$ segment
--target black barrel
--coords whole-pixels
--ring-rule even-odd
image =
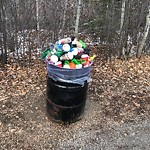
[[[48,77],[47,80],[47,97],[46,101],[47,105],[47,110],[49,115],[51,119],[57,122],[72,123],[78,120],[82,119],[84,111],[86,100],[87,95],[88,83],[86,82],[85,81],[84,85],[75,84],[63,82],[55,81],[52,79]]]

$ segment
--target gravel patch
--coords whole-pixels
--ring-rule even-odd
[[[10,150],[26,149],[41,150],[47,149],[58,150],[132,150],[150,150],[150,120],[149,116],[145,117],[144,115],[138,116],[132,120],[128,120],[120,122],[117,122],[110,118],[106,118],[101,109],[100,102],[91,101],[88,97],[86,105],[84,116],[81,120],[76,122],[69,125],[65,125],[53,122],[54,121],[50,120],[46,111],[45,94],[43,94],[37,99],[35,92],[33,94],[24,98],[20,99],[16,99],[1,101],[2,105],[2,110],[0,116],[0,149],[3,150],[5,149]],[[32,98],[32,101],[29,101],[28,97]]]

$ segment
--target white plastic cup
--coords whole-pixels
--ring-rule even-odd
[[[72,53],[75,57],[78,53],[78,48],[73,48],[72,51]]]
[[[58,57],[56,55],[53,55],[50,57],[50,61],[54,63],[58,62]]]
[[[70,45],[68,44],[64,44],[62,48],[65,52],[71,51],[70,50]]]

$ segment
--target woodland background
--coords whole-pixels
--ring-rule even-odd
[[[38,59],[41,52],[52,43],[61,38],[65,36],[77,35],[89,45],[104,45],[108,48],[105,49],[105,59],[107,60],[113,57],[126,59],[133,56],[137,56],[139,57],[143,54],[150,54],[150,35],[149,31],[150,23],[150,5],[149,0],[75,0],[65,0],[61,1],[57,0],[28,0],[24,1],[18,0],[10,0],[8,1],[0,0],[0,54],[1,62],[3,65],[8,62],[20,64],[31,63],[32,59]],[[101,48],[99,51],[101,52]]]

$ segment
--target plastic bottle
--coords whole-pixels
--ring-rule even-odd
[[[71,48],[70,53],[71,51],[73,55],[76,56],[78,53],[78,49],[76,48]]]
[[[53,51],[55,51],[62,50],[62,46],[64,45],[60,44],[59,45],[59,41],[56,41],[54,45]]]
[[[84,68],[90,66],[91,63],[88,61],[86,62],[85,62],[83,66]]]
[[[63,68],[70,69],[69,62],[70,61],[66,60],[64,62]]]
[[[50,61],[50,55],[47,55],[46,57],[46,61]]]
[[[83,67],[87,67],[91,64],[89,60],[89,55],[87,54],[83,54],[81,57],[82,60],[84,60],[83,65]]]
[[[84,49],[82,48],[77,48],[78,50],[78,54],[80,54],[84,52]]]
[[[87,54],[83,54],[81,57],[83,60],[88,61],[89,61],[89,55]]]
[[[77,59],[74,58],[70,61],[73,63],[77,65],[77,64],[81,64],[80,63]]]
[[[55,52],[54,55],[56,55],[59,59],[63,54],[64,52],[61,50],[59,50]]]
[[[80,42],[82,46],[82,48],[86,48],[86,44],[81,40],[79,40],[79,44]]]
[[[72,41],[70,37],[69,37],[59,40],[59,44],[67,44],[71,42]]]
[[[71,62],[69,62],[70,69],[75,69],[76,68],[76,64],[75,64]]]
[[[89,58],[89,61],[93,61],[95,59],[96,55],[94,54],[93,56]]]
[[[40,57],[40,59],[42,59],[46,58],[46,56],[52,51],[49,49],[45,49],[47,50],[44,50]]]
[[[52,55],[50,56],[50,60],[53,64],[54,63],[58,62],[58,57],[56,55]]]
[[[77,40],[76,38],[73,42],[72,40],[72,44],[79,48],[82,48],[82,44],[78,41]]]
[[[78,62],[78,60],[74,58],[74,60],[73,58],[71,62],[74,64],[75,64],[75,68],[77,69],[82,68],[82,64],[81,64],[79,60]]]
[[[73,54],[70,52],[69,52],[65,54],[60,57],[60,59],[61,61],[66,60],[72,60],[73,58]]]
[[[82,68],[82,64],[78,64],[77,66],[76,64],[76,69],[78,69]]]
[[[64,44],[62,47],[62,49],[66,52],[70,51],[70,49],[71,49],[69,44]]]
[[[59,61],[55,63],[55,66],[62,67],[62,63],[63,62]]]

